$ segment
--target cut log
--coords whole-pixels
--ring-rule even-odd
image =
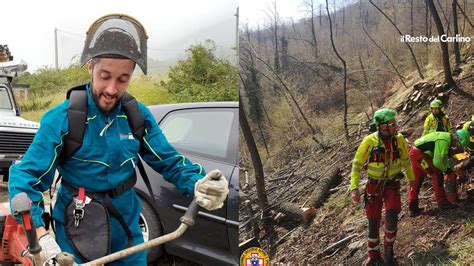
[[[298,204],[287,202],[285,202],[280,205],[279,211],[284,214],[286,215],[286,217],[296,221],[307,223],[308,223],[314,218],[316,213],[316,209],[312,208],[300,208]]]
[[[330,171],[326,177],[321,178],[321,179],[318,184],[318,185],[313,191],[309,198],[309,205],[315,208],[322,206],[326,199],[329,194],[329,190],[334,187],[338,185],[341,181],[342,177],[341,176],[340,169],[336,167],[331,171]]]
[[[417,95],[414,99],[414,100],[412,101],[417,102],[422,94],[422,91],[419,91]]]

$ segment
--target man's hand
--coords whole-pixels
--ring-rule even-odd
[[[360,203],[360,193],[358,189],[355,189],[351,191],[351,195],[352,201],[355,206],[358,206]]]
[[[41,255],[44,261],[48,261],[55,257],[57,254],[61,253],[61,249],[60,248],[53,237],[48,233],[45,234],[39,237],[39,243],[41,247]]]
[[[208,210],[214,210],[222,207],[225,199],[229,191],[228,188],[228,182],[223,174],[218,170],[213,170],[208,173],[204,178],[197,181],[195,187],[195,199],[197,204],[202,207]]]

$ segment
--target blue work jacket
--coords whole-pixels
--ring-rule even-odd
[[[52,184],[57,169],[65,181],[77,188],[84,187],[86,191],[95,192],[107,191],[115,188],[129,178],[135,170],[138,158],[140,143],[133,135],[126,116],[120,104],[108,115],[101,112],[93,101],[88,84],[87,89],[88,94],[87,115],[83,144],[72,157],[61,165],[57,164],[64,142],[64,138],[69,129],[67,112],[69,100],[51,109],[42,117],[39,129],[30,147],[19,164],[13,165],[10,169],[9,191],[10,201],[18,192],[26,192],[32,201],[32,217],[36,226],[45,226],[41,216],[44,211],[43,191],[47,190]],[[199,164],[194,164],[175,150],[169,143],[148,108],[141,103],[137,103],[144,119],[146,128],[143,143],[144,148],[141,153],[142,158],[156,171],[163,175],[166,181],[173,183],[185,196],[194,197],[194,184],[206,174]],[[141,206],[137,195],[133,189],[111,200],[127,222],[127,216],[136,216],[140,209],[135,207],[132,214],[128,206]],[[54,210],[54,220],[64,223],[64,210],[73,197],[64,187],[60,185]]]

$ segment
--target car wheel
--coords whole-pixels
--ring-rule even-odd
[[[141,199],[142,206],[142,210],[140,214],[139,223],[141,229],[143,234],[144,240],[146,242],[153,239],[163,235],[160,221],[153,208],[146,200]],[[147,250],[147,260],[149,264],[156,261],[164,254],[164,250],[163,245],[159,245],[161,246],[151,248]]]

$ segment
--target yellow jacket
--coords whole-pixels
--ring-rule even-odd
[[[410,164],[408,150],[408,144],[404,137],[399,133],[396,137],[396,142],[392,142],[397,146],[393,146],[393,152],[386,148],[383,142],[379,137],[377,131],[365,137],[358,148],[352,163],[351,180],[351,190],[357,189],[359,186],[360,173],[363,167],[367,164],[367,173],[370,179],[384,179],[388,180],[393,179],[403,172],[409,181],[414,181],[414,175]]]
[[[425,120],[424,125],[424,130],[422,136],[434,132],[436,132],[438,127],[438,122],[433,113],[430,113]],[[450,132],[452,128],[452,126],[451,122],[449,118],[446,114],[444,114],[441,120],[443,125],[443,127],[445,130],[445,132]]]
[[[470,141],[467,147],[467,149],[472,155],[474,152],[474,135],[470,135]],[[472,120],[467,122],[463,125],[463,129],[469,132],[469,127],[471,123],[474,123],[474,115],[472,119]]]

